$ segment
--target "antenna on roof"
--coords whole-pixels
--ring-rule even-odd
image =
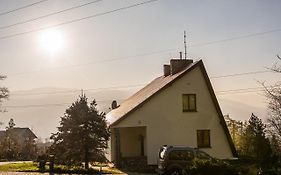
[[[186,31],[184,31],[184,57],[186,60],[187,56],[187,51],[186,38]]]

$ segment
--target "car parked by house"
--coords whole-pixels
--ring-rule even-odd
[[[164,145],[164,146],[160,148],[158,162],[157,174],[161,174],[178,175],[182,174],[182,170],[186,168],[191,162],[194,158],[203,159],[213,159],[212,157],[203,151],[198,149],[199,148],[195,148],[180,146],[170,146]]]

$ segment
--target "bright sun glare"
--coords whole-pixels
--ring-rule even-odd
[[[48,54],[52,55],[52,56],[56,54],[63,49],[64,45],[65,45],[65,41],[63,35],[60,30],[50,29],[52,30],[47,30],[40,33],[39,39],[40,45]]]

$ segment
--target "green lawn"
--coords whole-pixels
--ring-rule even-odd
[[[5,172],[22,172],[24,171],[29,172],[38,171],[38,163],[9,163],[11,164],[0,165],[0,171]]]
[[[0,165],[0,172],[39,172],[38,163],[34,163],[30,162],[31,163],[13,163],[2,165]],[[54,171],[57,173],[87,173],[87,171],[80,167],[77,167],[69,168],[66,166],[61,165],[57,165],[54,167]],[[106,167],[102,167],[102,173],[105,174],[122,174],[123,172],[117,169],[113,168]],[[95,174],[99,174],[100,167],[95,166],[89,170],[89,172]],[[47,164],[45,167],[45,172],[47,172],[49,171],[49,167]]]

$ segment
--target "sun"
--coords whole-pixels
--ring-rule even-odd
[[[42,49],[46,51],[46,52],[52,56],[56,55],[58,53],[63,50],[63,49],[65,45],[65,40],[62,32],[58,30],[54,29],[51,29],[47,30],[40,32],[39,37],[39,43]]]

